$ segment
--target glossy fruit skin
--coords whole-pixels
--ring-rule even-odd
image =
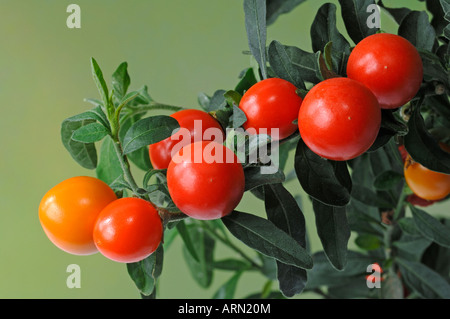
[[[419,163],[412,161],[410,155],[408,155],[404,165],[404,174],[406,182],[415,195],[423,199],[430,201],[437,201],[447,197],[450,193],[450,175],[430,170]]]
[[[244,173],[242,165],[237,157],[232,150],[221,144],[214,142],[201,141],[193,143],[184,147],[178,154],[173,157],[167,171],[167,181],[168,189],[172,199],[177,207],[185,214],[195,219],[204,220],[218,219],[231,213],[239,203],[243,195],[245,183]],[[210,154],[206,150],[214,149],[221,152],[220,160],[210,160],[206,154]],[[195,154],[199,154],[197,158]]]
[[[375,96],[364,86],[359,82],[346,78],[333,78],[321,82],[312,88],[305,97],[298,115],[298,124],[301,137],[307,146],[315,153],[324,158],[337,161],[343,161],[355,158],[369,149],[377,137],[381,123],[381,110]]]
[[[151,203],[140,198],[128,197],[123,197],[111,203],[103,209],[99,216],[93,232],[94,241],[101,254],[114,261],[124,263],[128,263],[137,262],[144,259],[153,253],[158,247],[162,239],[163,231],[162,221],[156,209]]]
[[[98,252],[93,240],[93,229],[98,216],[105,206],[117,199],[116,195],[112,189],[105,183],[97,178],[86,176],[77,176],[65,180],[50,189],[43,197],[39,206],[39,217],[41,225],[48,238],[59,248],[71,254],[78,255],[90,255]]]
[[[296,92],[297,88],[291,83],[285,80],[278,78],[269,78],[258,82],[245,92],[240,101],[239,108],[245,113],[247,120],[242,127],[252,133],[251,127],[259,134],[269,134],[273,139],[277,139],[275,135],[271,135],[271,129],[278,128],[279,132],[278,139],[283,139],[291,135],[297,130],[297,126],[292,122],[297,119],[298,112],[302,103],[302,99]],[[266,129],[264,132],[262,129]]]
[[[350,54],[347,66],[347,76],[364,84],[374,93],[378,100],[381,108],[388,109],[394,109],[402,106],[411,100],[417,93],[421,85],[423,78],[423,65],[421,57],[417,50],[409,41],[402,37],[397,35],[385,33],[379,33],[367,37],[358,43]]]
[[[176,133],[170,137],[164,140],[149,146],[149,157],[154,169],[166,169],[170,163],[172,150],[177,143],[181,143],[179,147],[189,144],[195,141],[206,140],[212,140],[209,138],[205,138],[204,135],[205,131],[210,128],[215,128],[219,134],[220,131],[222,142],[224,138],[223,130],[219,122],[206,112],[194,109],[188,109],[175,112],[170,116],[177,120],[181,128],[189,130],[191,138],[190,140],[184,140],[180,139],[181,135],[181,132]],[[201,130],[196,129],[194,120],[201,120]],[[213,139],[218,137],[211,136]]]

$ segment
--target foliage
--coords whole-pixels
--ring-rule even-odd
[[[178,235],[184,243],[183,257],[193,277],[201,287],[210,287],[215,270],[230,270],[230,277],[212,297],[217,298],[234,298],[239,279],[248,271],[258,271],[266,277],[268,284],[251,298],[290,298],[307,291],[333,298],[450,298],[450,220],[437,217],[406,200],[411,193],[403,179],[403,163],[398,147],[402,143],[414,160],[433,170],[450,174],[450,156],[439,147],[438,142],[450,142],[450,104],[448,93],[450,86],[450,24],[450,0],[426,1],[428,11],[386,7],[381,0],[339,0],[340,10],[348,38],[337,28],[338,7],[329,2],[320,7],[310,29],[313,51],[275,41],[266,44],[268,26],[305,1],[244,0],[245,28],[253,63],[241,73],[235,87],[226,91],[218,90],[210,96],[204,93],[198,95],[199,107],[213,115],[226,128],[237,128],[245,122],[245,116],[237,106],[241,95],[256,82],[268,77],[280,77],[295,84],[300,94],[305,94],[311,87],[329,77],[345,75],[347,60],[353,46],[366,37],[381,30],[367,26],[367,20],[373,12],[367,10],[368,6],[377,4],[399,24],[398,33],[414,44],[422,56],[424,67],[424,78],[421,89],[411,102],[399,109],[383,110],[382,125],[377,139],[370,150],[357,158],[346,162],[337,162],[321,158],[309,150],[297,133],[280,143],[280,169],[272,175],[262,174],[256,164],[245,164],[246,190],[264,202],[265,212],[233,212],[220,220],[202,221],[185,218],[172,202],[166,186],[165,171],[153,169],[148,158],[148,145],[169,137],[178,126],[177,120],[165,115],[147,116],[151,110],[179,110],[183,108],[153,101],[146,87],[129,92],[130,80],[125,61],[112,73],[112,90],[108,89],[99,65],[92,59],[92,73],[101,99],[87,99],[93,106],[90,110],[64,120],[61,127],[62,142],[77,163],[87,169],[95,169],[98,177],[106,182],[121,196],[136,196],[150,200],[158,207],[164,220],[165,238],[157,251],[145,260],[127,265],[129,274],[143,297],[156,297],[158,278],[163,270],[164,252]],[[305,220],[298,198],[284,186],[291,177],[297,178],[302,189],[310,198],[314,212],[316,229],[307,231]],[[367,266],[376,262],[381,265],[383,272],[382,289],[369,289],[366,284]],[[316,231],[324,250],[312,254],[308,245],[308,233]],[[221,259],[213,253],[217,245],[225,245],[236,251],[236,257]],[[131,172],[131,164],[146,173],[140,187]],[[289,153],[293,155],[294,172],[285,171]],[[352,233],[354,237],[355,250],[349,248]],[[244,249],[239,244],[251,248],[252,256]],[[278,290],[273,287],[272,282],[278,282]],[[256,147],[254,141],[244,141]]]

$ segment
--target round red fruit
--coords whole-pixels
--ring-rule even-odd
[[[266,134],[270,135],[272,139],[283,139],[291,135],[297,130],[297,126],[293,123],[296,119],[303,99],[296,93],[297,89],[293,84],[285,80],[278,78],[268,78],[253,85],[249,90],[245,92],[240,101],[239,106],[246,116],[247,120],[242,126],[251,134]],[[274,130],[278,129],[278,135]]]
[[[170,137],[149,146],[149,155],[153,168],[158,169],[167,169],[173,154],[182,147],[195,141],[220,139],[221,143],[224,138],[223,130],[220,124],[208,113],[200,110],[192,109],[188,109],[175,112],[170,116],[177,120],[181,129]],[[208,129],[210,134],[205,134]]]
[[[402,37],[397,35],[386,33],[379,33],[367,37],[358,43],[352,51],[349,58],[347,66],[347,76],[362,83],[366,86],[374,93],[378,100],[381,108],[388,109],[394,109],[402,106],[411,100],[417,93],[421,85],[423,78],[423,66],[421,57],[418,51],[409,41]]]
[[[167,171],[167,183],[169,192],[172,199],[176,206],[185,214],[195,219],[206,220],[217,219],[225,216],[232,212],[239,203],[244,193],[245,179],[242,165],[237,157],[232,150],[221,144],[216,142],[199,141],[188,145],[184,147],[172,158]]]
[[[100,214],[94,228],[93,236],[95,244],[102,255],[114,261],[124,263],[131,263],[140,261],[151,255],[158,247],[162,239],[163,231],[162,221],[155,207],[149,202],[139,198],[129,197],[125,197],[116,200],[104,208]]]
[[[362,154],[370,148],[378,135],[381,123],[381,110],[376,98],[371,91],[359,82],[346,78],[333,78],[321,82],[313,87],[306,95],[299,112],[298,123],[300,134],[306,145],[315,153],[324,158],[339,161],[350,160]]]

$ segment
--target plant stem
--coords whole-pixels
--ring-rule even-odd
[[[184,107],[177,106],[166,104],[161,103],[154,101],[153,101],[146,105],[140,105],[139,107],[139,111],[145,111],[158,110],[156,109],[161,110],[178,111],[184,109]]]
[[[407,193],[405,190],[405,185],[403,185],[403,188],[401,193],[398,199],[396,207],[394,212],[393,219],[395,222],[400,216],[400,214],[404,206],[405,202],[405,198],[407,197]]]
[[[139,187],[134,179],[134,178],[131,172],[130,165],[127,158],[123,153],[122,148],[120,142],[117,137],[113,137],[113,141],[114,149],[119,160],[125,178],[131,187],[134,194],[139,194],[139,190],[138,192]]]
[[[259,265],[248,256],[238,247],[226,238],[220,235],[213,229],[210,226],[207,222],[203,221],[202,220],[201,226],[202,224],[203,229],[209,233],[209,234],[217,239],[236,252],[242,257],[249,262],[254,267],[260,270],[263,268]]]

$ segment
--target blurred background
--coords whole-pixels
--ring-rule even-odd
[[[157,102],[197,108],[197,95],[200,91],[211,95],[216,89],[233,89],[237,81],[240,71],[249,66],[250,58],[242,53],[248,48],[241,0],[79,0],[75,1],[53,0],[0,0],[0,102],[2,113],[0,117],[1,154],[0,159],[0,298],[140,298],[139,294],[128,274],[125,265],[110,261],[99,254],[81,257],[67,254],[54,247],[44,234],[38,220],[38,205],[43,195],[52,187],[66,178],[78,175],[95,176],[95,172],[84,169],[74,162],[61,143],[60,124],[66,118],[92,108],[83,98],[98,98],[98,93],[90,72],[90,58],[94,57],[100,65],[109,84],[111,74],[121,62],[128,61],[132,90],[148,85],[150,94]],[[160,279],[159,298],[210,298],[219,286],[229,278],[229,273],[217,272],[210,289],[201,289],[191,277],[181,254],[181,241],[178,237],[165,255],[163,274]],[[268,27],[268,44],[272,39],[310,51],[309,28],[319,7],[329,1],[315,0],[305,2],[289,14],[280,16],[276,23]],[[266,280],[256,275],[244,275],[238,285],[236,296],[241,297],[261,290]],[[81,9],[81,29],[69,29],[66,25],[67,5],[77,3]],[[81,288],[70,289],[66,286],[67,268],[71,264],[78,264],[81,269]],[[263,203],[247,194],[238,208],[243,211],[259,213],[264,209]],[[385,1],[385,5],[423,9],[423,2],[408,0]],[[313,230],[314,220],[309,204],[305,199],[303,206],[308,228]],[[382,30],[396,32],[396,28],[389,17],[382,15]],[[302,195],[298,182],[293,181],[286,186],[294,193]],[[311,235],[312,251],[321,249],[318,239]],[[338,26],[343,33],[343,24],[338,10]],[[215,254],[231,254],[225,249],[219,248]]]

